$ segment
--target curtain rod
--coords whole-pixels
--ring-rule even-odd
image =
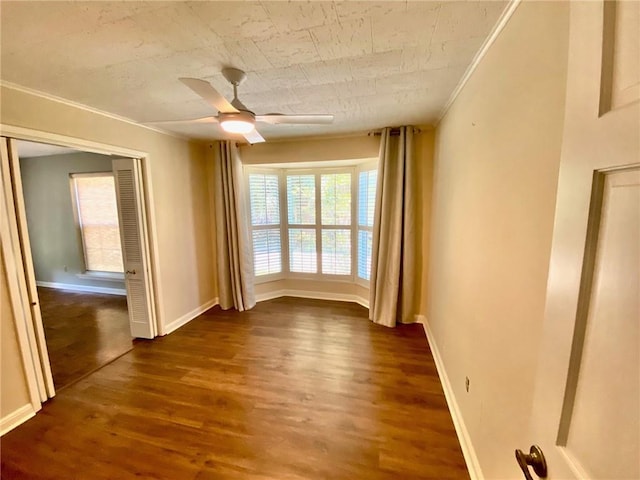
[[[371,136],[381,136],[382,132],[382,130],[374,130],[376,131],[371,131],[366,135]],[[392,128],[390,134],[392,136],[398,136],[400,133],[400,129],[398,128]],[[413,132],[414,134],[418,134],[422,132],[422,130],[416,127],[413,127]]]

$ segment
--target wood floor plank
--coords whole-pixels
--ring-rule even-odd
[[[77,293],[38,286],[38,293],[45,335],[55,388],[58,390],[67,386],[125,353],[133,348],[133,340],[130,333],[126,296],[90,293]]]
[[[37,416],[1,438],[2,478],[93,478],[241,479],[252,480],[279,479],[469,479],[422,325],[410,325],[389,329],[369,323],[366,310],[355,304],[284,298],[261,303],[250,312],[223,311],[216,307],[165,338],[135,343],[133,350],[67,388],[46,404]]]

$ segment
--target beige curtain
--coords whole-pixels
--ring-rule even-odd
[[[413,181],[415,174],[413,146],[413,127],[403,127],[396,129],[384,128],[381,136],[380,151],[372,251],[370,286],[370,302],[369,317],[373,322],[393,328],[397,322],[406,323],[414,322],[412,307],[415,287],[414,283],[416,266],[413,256],[416,241],[415,196]]]
[[[238,150],[234,142],[225,141],[218,143],[214,160],[214,172],[216,235],[217,269],[219,297],[220,307],[226,310],[233,307],[240,311],[252,308],[255,304],[253,265],[249,240],[241,162]]]

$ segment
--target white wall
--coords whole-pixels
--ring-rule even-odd
[[[527,449],[534,440],[523,438],[528,426],[544,312],[545,294],[553,226],[555,201],[562,137],[566,82],[569,4],[565,2],[522,2],[437,128],[435,161],[427,319],[451,385],[453,393],[485,477],[492,479],[520,478],[513,454],[515,448]],[[465,379],[470,378],[470,392],[465,392]]]
[[[91,153],[73,153],[69,154],[20,159],[20,167],[31,248],[37,282],[50,282],[68,285],[80,285],[125,290],[124,281],[104,281],[82,278],[77,275],[84,273],[84,259],[82,242],[76,227],[70,189],[70,174],[88,172],[111,172],[112,157]]]

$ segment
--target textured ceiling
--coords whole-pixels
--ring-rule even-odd
[[[219,72],[225,65],[244,69],[248,75],[239,92],[240,100],[256,113],[334,113],[334,124],[321,126],[259,125],[259,130],[266,139],[359,132],[391,125],[433,123],[504,8],[507,2],[352,1],[270,2],[152,2],[52,2],[0,1],[1,31],[1,79],[141,122],[194,118],[216,113],[177,79],[182,76],[207,79],[230,100],[233,90]],[[171,130],[196,138],[222,138],[217,125],[195,125]]]

